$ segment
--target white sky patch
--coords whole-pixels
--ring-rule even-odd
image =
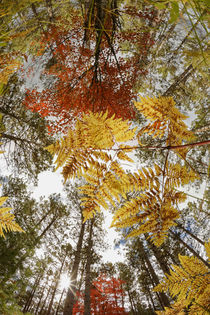
[[[114,249],[115,246],[114,241],[117,238],[119,238],[119,233],[114,230],[116,229],[110,227],[112,220],[112,216],[107,210],[104,214],[105,220],[104,224],[104,228],[107,232],[106,236],[105,237],[105,242],[107,242],[109,244],[110,248],[103,253],[103,258],[102,258],[105,263],[108,262],[116,263],[117,262],[124,262],[125,260],[125,258],[123,254],[122,248],[120,249],[120,253],[118,249]]]
[[[61,193],[63,189],[63,180],[62,175],[58,172],[47,171],[40,173],[38,176],[38,186],[35,186],[33,189],[33,194],[35,198],[38,198],[42,196],[48,197],[50,194],[57,193]]]

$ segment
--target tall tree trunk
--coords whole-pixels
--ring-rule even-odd
[[[175,239],[182,243],[190,252],[200,260],[209,268],[210,268],[210,264],[206,261],[192,248],[184,241],[181,239],[179,235],[175,233],[171,230],[169,231],[171,235],[172,234],[174,238]]]
[[[65,292],[65,290],[64,288],[60,297],[56,311],[55,315],[57,315],[59,311],[60,306],[61,304],[62,298]]]
[[[149,272],[156,286],[157,285],[159,284],[159,279],[150,261],[142,243],[140,239],[138,239],[138,244],[140,251],[143,255],[143,257],[144,259]],[[162,302],[164,306],[170,306],[170,303],[168,298],[165,293],[162,292],[159,294]]]
[[[185,82],[189,76],[193,73],[194,69],[191,63],[184,71],[184,72],[179,75],[176,79],[174,83],[163,93],[163,96],[168,96],[174,93],[174,92],[177,88],[181,82]]]
[[[56,215],[44,230],[38,237],[34,239],[33,244],[33,246],[37,246],[36,245],[43,237],[49,229],[50,229],[53,224],[58,218]],[[21,256],[18,260],[16,264],[14,266],[13,271],[13,275],[16,271],[28,256],[29,254],[29,252],[27,252]],[[8,275],[11,276],[11,275],[12,274]]]
[[[44,294],[45,286],[43,286],[40,296],[39,301],[37,304],[34,314],[37,315],[35,314],[40,314],[38,313],[41,302]]]
[[[43,313],[45,307],[49,296],[52,289],[52,286],[50,286],[47,292],[47,294],[41,308],[39,314],[40,315]]]
[[[129,301],[133,315],[137,315],[134,307],[132,298],[130,292],[129,288],[127,286],[127,294],[128,292]]]
[[[26,313],[28,311],[32,301],[35,293],[39,284],[43,274],[39,275],[38,275],[34,283],[33,287],[29,296],[23,309],[23,313]]]
[[[46,315],[50,315],[51,313],[52,308],[54,300],[55,295],[56,293],[60,278],[63,268],[67,254],[67,249],[66,252],[62,261],[60,269],[58,273],[57,279],[55,283],[54,290],[53,288],[52,294],[48,308]]]
[[[91,219],[90,224],[89,235],[88,240],[87,255],[86,268],[85,283],[85,287],[84,306],[84,315],[91,315],[91,301],[90,296],[91,284],[90,269],[92,261],[92,239],[93,229],[94,219]]]
[[[147,291],[149,296],[154,312],[156,309],[153,299],[152,295],[149,289],[149,287]]]
[[[153,288],[156,286],[156,283],[155,283],[153,278],[152,275],[151,275],[146,263],[145,259],[143,262],[145,271],[146,271],[149,277]],[[164,310],[164,304],[158,292],[155,292],[155,294],[160,305],[163,310]],[[150,290],[149,288],[148,290]]]
[[[122,294],[121,295],[121,299],[122,307],[124,310],[124,300],[123,287],[121,282],[120,288],[121,287]]]
[[[81,290],[81,289],[83,282],[85,271],[85,269],[86,265],[84,260],[81,262],[82,266],[80,268],[80,279],[78,281],[78,286],[77,284],[78,292],[82,291]]]
[[[161,252],[160,249],[155,246],[151,241],[147,239],[147,243],[149,248],[150,248],[154,255],[156,259],[164,273],[165,275],[165,273],[169,273],[170,269],[166,261],[165,262],[165,258]]]
[[[63,314],[66,315],[72,315],[73,306],[75,301],[75,294],[76,290],[77,278],[78,270],[80,261],[82,245],[83,240],[84,236],[85,227],[85,223],[82,223],[83,219],[82,214],[81,215],[81,225],[79,237],[75,254],[74,259],[74,261],[71,273],[71,286],[68,291],[67,294],[65,301],[64,311]]]
[[[18,141],[30,144],[37,144],[34,142],[28,141],[27,139],[21,138],[17,136],[4,133],[1,133],[1,138],[4,139],[10,139],[8,140],[16,142]]]
[[[193,238],[201,244],[204,245],[204,242],[191,232],[186,229],[181,224],[176,222],[178,227],[184,231]]]

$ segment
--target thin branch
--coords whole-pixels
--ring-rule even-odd
[[[201,146],[205,145],[209,145],[210,144],[210,140],[205,140],[207,141],[203,141],[194,143],[189,143],[189,144],[170,146],[172,145],[160,147],[161,146],[135,146],[131,147],[131,146],[120,148],[104,148],[98,149],[90,148],[91,150],[106,151],[113,151],[130,150],[138,149],[143,150],[172,150],[181,149],[187,147]]]

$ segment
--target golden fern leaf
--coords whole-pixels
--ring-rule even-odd
[[[209,298],[210,288],[210,277],[208,267],[196,257],[192,257],[178,255],[181,265],[182,266],[172,265],[173,270],[170,270],[170,274],[166,274],[165,277],[160,284],[157,285],[154,290],[155,292],[164,291],[164,292],[168,290],[173,297],[177,296],[177,301],[186,300],[186,305],[193,304],[190,308],[192,310],[198,309],[201,310],[208,306],[207,301],[210,302]]]
[[[107,113],[104,114],[100,113],[93,113],[89,112],[88,114],[83,114],[80,120],[77,120],[74,130],[69,130],[67,135],[63,138],[62,138],[54,144],[47,147],[46,149],[52,154],[58,156],[55,162],[56,168],[63,167],[63,174],[65,181],[69,178],[82,175],[93,161],[93,157],[103,160],[107,163],[113,158],[104,151],[112,148],[119,142],[125,142],[133,139],[135,134],[136,129],[131,127],[130,123],[127,121],[122,121],[121,119],[107,118]],[[125,157],[122,152],[123,158]]]
[[[170,307],[166,307],[165,306],[164,311],[156,311],[156,314],[159,315],[184,315],[187,313],[184,310],[186,306],[186,301],[184,300],[180,300],[182,301],[179,301],[175,303]]]
[[[182,166],[182,165],[178,163],[174,164],[170,163],[167,163],[166,166],[166,170],[167,178],[165,184],[167,189],[169,189],[171,187],[178,187],[182,185],[183,186],[189,183],[189,182],[193,182],[197,179],[199,179],[199,176],[195,172],[190,169],[190,171],[186,166]]]
[[[175,209],[174,205],[185,200],[186,196],[184,193],[175,191],[172,184],[176,183],[176,180],[181,182],[182,178],[181,173],[174,169],[167,165],[164,175],[160,167],[156,164],[153,169],[151,168],[143,168],[134,174],[128,174],[128,178],[130,179],[130,183],[129,187],[133,187],[136,191],[146,191],[137,196],[125,202],[123,206],[116,210],[113,219],[111,226],[119,228],[122,227],[128,227],[133,229],[126,237],[134,237],[144,233],[149,233],[151,239],[156,246],[160,246],[164,241],[167,236],[170,227],[176,225],[175,220],[179,217],[179,213],[177,209]],[[160,190],[159,176],[165,176],[165,184],[163,184],[163,189]],[[190,175],[188,179],[191,179]]]
[[[120,119],[108,118],[108,113],[94,113],[83,114],[80,120],[77,120],[74,130],[69,130],[67,135],[62,139],[54,144],[46,148],[49,152],[57,157],[55,162],[56,168],[63,167],[62,173],[65,181],[70,178],[83,176],[88,184],[80,187],[81,193],[85,196],[82,201],[82,205],[84,208],[84,216],[85,220],[92,217],[92,214],[100,210],[100,207],[108,208],[108,204],[115,205],[116,201],[120,201],[121,196],[126,197],[126,193],[128,189],[129,183],[125,172],[119,164],[120,160],[132,161],[126,153],[130,151],[130,148],[127,148],[121,152],[120,142],[126,142],[133,139],[135,134],[136,128],[131,128],[130,122]],[[115,157],[115,161],[111,154],[107,154],[106,150],[114,148],[119,150]]]
[[[155,138],[156,137],[162,138],[164,135],[166,138],[166,145],[181,145],[183,140],[188,142],[194,140],[195,138],[194,134],[188,130],[187,126],[183,121],[188,117],[183,114],[175,107],[175,103],[172,97],[146,98],[140,97],[142,101],[134,102],[135,107],[151,122],[145,127],[140,130],[138,137],[139,137],[144,133],[151,135]],[[187,150],[186,148],[183,150],[177,150],[177,154],[181,156],[186,156]]]
[[[210,240],[207,242],[205,242],[205,248],[208,259],[210,262]]]
[[[10,212],[11,208],[6,207],[4,208],[0,208],[0,236],[3,236],[5,239],[4,230],[10,232],[8,231],[19,232],[24,232],[20,226],[15,222],[15,216],[11,213]],[[7,197],[0,197],[0,207],[7,199]]]
[[[133,162],[133,160],[123,151],[118,151],[117,156],[119,159],[131,162]]]
[[[162,205],[161,209],[157,204],[150,208],[152,209],[146,211],[142,214],[140,213],[139,217],[143,216],[144,214],[144,219],[143,221],[138,228],[133,229],[133,231],[127,235],[127,239],[129,237],[134,237],[140,235],[140,234],[149,233],[149,237],[156,246],[160,246],[164,241],[167,236],[169,228],[174,225],[176,225],[177,224],[173,221],[175,220],[179,217],[179,213],[178,212],[175,208],[171,207],[167,207],[163,205]]]

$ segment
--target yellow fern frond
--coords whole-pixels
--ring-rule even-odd
[[[176,296],[178,302],[185,300],[186,306],[190,305],[190,314],[195,314],[207,309],[210,302],[210,277],[208,267],[201,261],[196,257],[192,257],[178,255],[181,265],[182,266],[172,265],[173,270],[170,271],[170,274],[166,274],[165,277],[159,285],[155,287],[154,291],[158,292],[161,291],[165,291],[169,290],[170,294],[174,297]]]
[[[110,149],[119,142],[125,142],[134,139],[136,129],[131,127],[130,123],[127,121],[122,121],[121,119],[107,118],[107,113],[103,114],[89,112],[88,114],[83,114],[82,118],[76,122],[74,130],[69,130],[67,135],[63,138],[62,138],[54,144],[47,147],[46,149],[53,155],[58,156],[55,162],[56,168],[63,167],[63,175],[65,180],[72,177],[73,178],[84,173],[92,162],[93,160],[93,156],[97,159],[103,160],[107,163],[111,160],[111,156],[102,150]],[[125,158],[125,153],[118,153]]]
[[[14,232],[24,232],[20,226],[15,222],[15,216],[11,213],[10,212],[11,208],[6,207],[4,208],[0,208],[0,236],[3,236],[5,239],[4,231],[5,229],[5,232],[13,231]],[[8,197],[0,197],[0,207],[6,201]]]
[[[166,145],[181,145],[183,140],[188,142],[194,140],[195,138],[194,134],[188,130],[187,125],[183,122],[188,117],[183,114],[175,107],[175,103],[172,97],[161,97],[157,98],[141,97],[141,101],[137,102],[134,102],[135,107],[151,122],[145,127],[141,129],[138,136],[141,136],[141,134],[146,133],[153,136],[154,138],[157,137],[162,138],[164,135],[166,138]],[[177,150],[177,153],[186,155],[187,151],[185,148],[185,152],[183,151]]]
[[[169,308],[170,307],[166,307],[165,306],[164,311],[156,311],[156,314],[159,315],[184,315],[187,313],[184,310],[186,306],[187,305],[185,300],[180,300],[182,301],[179,301],[175,303]]]
[[[207,242],[205,242],[205,248],[208,259],[210,260],[210,240]]]

